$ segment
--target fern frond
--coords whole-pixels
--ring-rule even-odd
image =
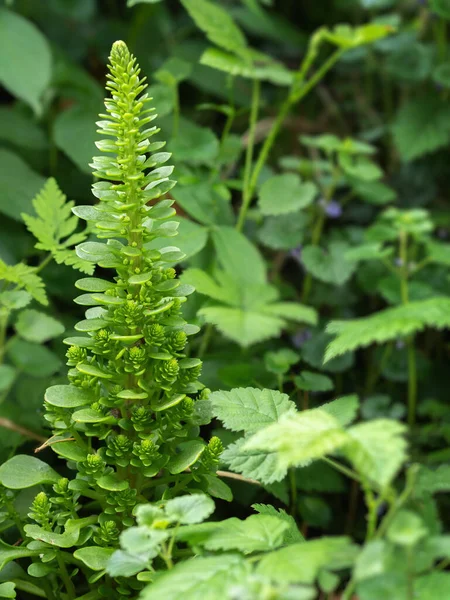
[[[36,248],[51,253],[58,264],[66,264],[90,275],[93,271],[93,267],[89,262],[79,258],[69,247],[82,242],[86,239],[86,232],[74,233],[78,225],[78,217],[72,213],[74,201],[67,201],[67,197],[63,194],[54,178],[49,178],[42,189],[34,199],[32,204],[38,216],[32,216],[22,213],[22,217],[28,229],[38,241]]]
[[[24,289],[35,299],[42,304],[47,305],[48,303],[43,280],[39,275],[37,275],[34,268],[21,263],[12,266],[5,263],[0,259],[0,279],[15,285],[17,289]]]
[[[450,327],[450,298],[438,297],[387,309],[368,317],[345,321],[332,321],[327,327],[327,332],[337,336],[326,349],[324,362],[350,351],[376,343],[383,343],[397,338],[401,338],[423,330],[427,327],[442,329]]]

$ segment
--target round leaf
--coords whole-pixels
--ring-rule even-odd
[[[46,483],[53,483],[59,480],[60,476],[57,472],[41,460],[31,456],[23,455],[18,455],[3,463],[0,467],[0,483],[4,486],[10,489],[23,489]]]

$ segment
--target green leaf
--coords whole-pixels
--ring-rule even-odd
[[[13,546],[8,545],[4,541],[0,539],[0,571],[2,571],[9,562],[19,559],[38,555],[40,552],[40,550],[31,550],[27,547]]]
[[[73,554],[74,558],[81,561],[83,563],[89,568],[94,571],[102,571],[106,569],[107,563],[114,551],[112,548],[106,548],[95,546],[87,546],[89,547],[78,548]]]
[[[208,238],[208,229],[188,219],[180,217],[176,217],[171,220],[179,225],[176,238],[176,245],[184,255],[182,260],[183,262],[198,254],[206,245]],[[160,249],[168,245],[166,238],[155,238],[151,245],[152,248]],[[212,195],[210,192],[209,197],[210,199]]]
[[[246,311],[237,308],[219,307],[207,307],[202,309],[197,313],[204,317],[207,322],[216,325],[219,330],[226,336],[242,346],[246,347],[256,343],[278,335],[286,323],[281,319],[256,312]]]
[[[49,404],[57,407],[71,409],[90,404],[95,400],[92,394],[88,389],[80,388],[70,385],[56,385],[48,388],[45,393],[45,401]]]
[[[180,451],[176,456],[169,461],[167,468],[171,474],[176,474],[181,473],[197,461],[205,450],[205,446],[203,442],[196,440],[192,440],[181,444],[178,447]]]
[[[130,553],[119,550],[113,553],[108,562],[107,569],[108,574],[114,577],[132,577],[144,569],[148,566],[148,562],[145,557],[130,554]]]
[[[199,598],[210,599],[226,598],[229,590],[243,579],[248,572],[248,568],[241,556],[234,554],[226,554],[220,556],[200,557],[180,562],[172,569],[163,573],[153,582],[141,592],[141,600],[184,600],[199,600]]]
[[[331,379],[325,375],[308,371],[302,371],[299,375],[294,377],[294,382],[297,388],[306,391],[322,392],[331,390],[335,387]]]
[[[406,337],[411,334],[423,330],[427,327],[442,329],[450,327],[450,298],[436,297],[428,300],[418,301],[384,310],[367,317],[348,321],[331,321],[326,330],[337,337],[328,345],[325,355],[325,362],[335,357],[358,348],[367,346],[374,343],[381,343],[401,337]]]
[[[54,140],[57,147],[65,153],[76,165],[80,170],[86,173],[91,174],[90,164],[96,151],[95,142],[98,137],[95,124],[98,119],[98,115],[101,110],[100,104],[94,103],[91,105],[75,105],[66,110],[59,113],[54,122],[53,130]]]
[[[299,213],[294,220],[290,214],[283,215],[276,217],[269,217],[265,219],[263,225],[258,234],[258,238],[264,246],[277,250],[289,250],[298,247],[304,241],[304,234],[308,221],[308,217],[303,213]]]
[[[285,510],[276,508],[270,505],[258,504],[253,504],[252,508],[260,514],[265,515],[275,516],[288,524],[288,529],[285,530],[284,535],[284,543],[287,544],[304,541],[304,537],[298,528],[295,519],[291,515],[287,514]]]
[[[234,22],[229,13],[225,9],[214,3],[207,0],[182,0],[183,5],[197,25],[206,35],[211,42],[225,49],[242,56],[246,56],[247,52],[247,42],[242,32]]]
[[[57,372],[61,366],[61,362],[57,356],[46,347],[33,343],[21,340],[17,338],[12,340],[8,347],[7,352],[10,359],[18,369],[29,375],[40,378],[45,378]]]
[[[48,531],[37,525],[28,524],[24,526],[25,534],[35,540],[43,542],[59,548],[70,548],[76,544],[80,536],[80,528],[69,528],[70,521],[67,521],[65,533],[55,533],[52,531]]]
[[[185,525],[200,523],[210,516],[215,511],[215,505],[211,498],[203,494],[193,494],[191,495],[182,496],[167,501],[164,506],[165,514],[173,521]]]
[[[266,268],[265,263],[261,255],[255,246],[241,233],[231,227],[220,226],[214,229],[212,235],[219,263],[224,271],[232,275],[235,280],[241,280],[247,283],[266,283]]]
[[[233,224],[233,216],[231,208],[229,192],[223,189],[223,186],[212,186],[206,182],[201,182],[193,184],[175,187],[172,194],[178,204],[191,216],[202,224],[206,225]],[[196,225],[189,221],[188,221],[192,225]]]
[[[7,488],[12,489],[23,489],[46,483],[55,483],[60,479],[60,475],[52,468],[42,461],[34,457],[25,455],[17,455],[3,463],[0,467],[0,483]]]
[[[401,546],[410,547],[414,546],[429,533],[422,519],[410,510],[403,509],[396,513],[393,519],[390,523],[386,533],[387,538],[392,542]]]
[[[433,71],[432,76],[434,82],[441,86],[445,88],[450,88],[450,62],[446,62],[436,66]],[[450,3],[449,5],[449,16],[450,14]]]
[[[275,452],[277,456],[277,463],[283,468],[294,466],[305,465],[316,459],[322,458],[340,448],[348,441],[348,437],[336,418],[321,409],[315,409],[296,414],[285,414],[278,422],[260,430],[246,441],[244,445],[244,450],[263,450],[267,452]]]
[[[412,99],[402,105],[394,121],[393,128],[394,141],[402,157],[406,161],[413,160],[447,145],[450,138],[450,106],[437,95],[428,94],[421,97]]]
[[[270,424],[278,421],[284,413],[295,411],[295,404],[289,400],[287,395],[273,390],[250,388],[237,388],[228,392],[224,391],[213,392],[209,398],[212,404],[215,416],[221,420],[226,428],[236,431],[254,432]]]
[[[324,35],[325,39],[341,48],[346,49],[355,48],[359,46],[372,43],[394,32],[394,28],[387,25],[375,23],[369,23],[364,25],[355,27],[345,24],[338,24],[331,30],[325,30]]]
[[[430,9],[435,13],[446,20],[450,20],[450,4],[449,0],[430,0]]]
[[[52,317],[33,309],[26,309],[21,312],[16,322],[15,327],[19,335],[24,339],[31,342],[42,343],[59,336],[65,331],[64,325]]]
[[[393,420],[385,419],[377,419],[369,422],[355,425],[347,430],[348,441],[343,450],[345,454],[359,473],[371,482],[374,487],[384,489],[389,485],[407,457],[406,450],[407,446],[403,435],[406,430],[405,425]]]
[[[287,173],[274,176],[266,180],[260,188],[258,204],[263,215],[279,215],[298,211],[308,206],[312,203],[317,192],[317,187],[312,182],[303,183],[298,175],[293,173]]]
[[[356,266],[345,258],[345,254],[349,247],[345,242],[330,242],[328,249],[324,249],[317,246],[310,245],[305,247],[302,252],[301,257],[303,263],[308,272],[312,274],[315,278],[326,283],[340,286],[350,279],[356,268]]]
[[[450,593],[450,574],[447,572],[440,572],[436,571],[418,578],[414,586],[414,600],[434,600],[448,597]]]
[[[275,85],[286,86],[290,86],[293,81],[293,74],[281,63],[275,60],[270,56],[252,49],[248,49],[247,54],[244,58],[217,48],[208,48],[202,55],[200,59],[200,64],[229,74],[233,76],[238,76],[252,80],[269,81]]]
[[[177,162],[184,163],[191,165],[213,165],[217,159],[219,148],[219,140],[211,129],[201,126],[185,118],[181,117],[179,123],[179,128],[178,135],[172,139],[169,145],[169,150],[176,156]]]
[[[238,550],[246,554],[254,552],[272,550],[282,545],[284,541],[284,535],[289,526],[286,522],[276,516],[266,515],[253,515],[242,521],[236,518],[231,518],[221,522],[217,529],[206,539],[203,545],[209,550]]]
[[[328,414],[332,415],[344,428],[354,421],[358,412],[360,404],[359,399],[357,395],[348,395],[339,398],[333,401],[320,406],[320,410],[325,410]]]
[[[16,369],[10,365],[4,364],[0,364],[0,392],[2,392],[9,389],[13,383],[16,377],[17,373]]]
[[[324,537],[320,539],[290,545],[264,556],[257,567],[257,573],[279,583],[297,583],[312,584],[318,576],[321,569],[325,567],[331,568],[334,562],[339,563],[346,554],[351,555],[351,541],[344,537]]]
[[[8,291],[0,293],[0,302],[8,311],[17,310],[26,306],[31,302],[32,298],[30,294],[22,290],[16,290],[14,291]]]
[[[127,0],[127,7],[132,7],[138,4],[155,4],[159,2],[161,2],[161,0]]]
[[[395,190],[380,181],[373,181],[355,180],[351,179],[350,182],[355,194],[370,204],[379,205],[383,205],[395,201],[397,194]]]
[[[280,464],[276,452],[248,449],[244,447],[249,438],[241,438],[236,442],[227,447],[221,456],[221,461],[229,467],[233,471],[240,473],[247,478],[254,479],[265,484],[269,484],[283,480],[287,473],[287,469]]]
[[[310,325],[314,325],[317,324],[317,313],[315,309],[298,303],[288,302],[277,302],[265,306],[261,309],[264,314],[275,316],[289,320],[302,323],[306,323]]]
[[[44,178],[33,170],[16,154],[4,148],[0,148],[0,163],[2,167],[0,171],[0,187],[2,191],[0,199],[0,212],[9,217],[18,221],[22,220],[21,216],[22,212],[31,210],[31,201],[45,182]],[[0,29],[1,27],[1,8],[0,10]]]
[[[30,115],[26,114],[20,110],[5,105],[0,107],[0,139],[19,147],[34,150],[45,150],[47,146],[46,136],[41,128]]]
[[[268,371],[277,375],[284,375],[288,373],[292,367],[294,365],[298,363],[300,359],[300,355],[289,348],[283,348],[272,352],[266,352],[264,356],[264,362],[265,366]]]
[[[12,582],[7,582],[3,583],[0,583],[0,598],[12,598],[12,599],[16,598],[16,592],[15,590],[16,584]]]
[[[1,83],[14,95],[28,103],[38,115],[42,112],[41,97],[48,86],[52,75],[52,60],[50,47],[45,37],[32,23],[16,13],[2,8],[0,12],[0,76]]]
[[[21,215],[28,229],[39,240],[35,247],[52,253],[53,257],[58,264],[66,264],[87,273],[92,273],[94,268],[92,264],[79,258],[74,251],[70,250],[68,246],[72,246],[83,242],[87,234],[83,232],[75,233],[78,223],[78,218],[71,212],[75,202],[67,202],[66,196],[61,192],[55,179],[49,178],[42,189],[33,200],[33,206],[37,215],[36,217],[23,213]]]

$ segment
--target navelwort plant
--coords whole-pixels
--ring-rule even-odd
[[[72,209],[77,216],[88,221],[100,242],[84,242],[77,247],[78,258],[115,271],[114,281],[91,277],[78,280],[76,286],[84,293],[76,298],[77,304],[87,307],[86,318],[75,326],[80,335],[66,339],[70,384],[50,386],[45,393],[46,417],[54,433],[47,442],[76,474],[75,479],[63,478],[37,458],[19,455],[2,465],[0,473],[6,518],[16,522],[25,542],[17,549],[2,547],[2,564],[22,556],[40,557],[29,568],[29,574],[42,579],[41,595],[51,598],[95,598],[99,597],[122,598],[142,586],[135,580],[113,582],[98,568],[118,545],[120,530],[134,523],[133,510],[143,502],[176,496],[181,491],[204,491],[230,500],[229,488],[213,475],[223,446],[216,437],[207,446],[199,436],[199,425],[210,420],[207,399],[209,391],[198,381],[202,361],[186,356],[187,338],[199,329],[185,322],[181,315],[182,304],[194,288],[179,283],[172,264],[182,256],[178,249],[169,245],[157,251],[153,246],[154,240],[176,236],[177,224],[169,220],[175,213],[172,199],[155,200],[167,193],[176,183],[169,178],[173,168],[165,165],[171,154],[159,151],[165,143],[149,141],[160,130],[149,124],[155,119],[138,65],[123,41],[114,43],[111,53],[107,88],[112,96],[104,102],[107,112],[97,126],[104,139],[96,144],[105,155],[93,159],[94,175],[100,180],[93,185],[93,194],[101,200],[96,206],[83,206]],[[32,523],[19,525],[11,490],[19,490],[43,483],[53,483],[52,491],[37,494],[28,515]],[[75,590],[72,576],[86,566],[95,571],[85,573],[87,581]],[[97,590],[89,594],[89,584]]]

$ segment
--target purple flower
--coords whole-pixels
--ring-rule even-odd
[[[342,214],[342,207],[339,202],[335,200],[331,200],[327,203],[325,199],[321,199],[319,202],[323,208],[328,217],[335,219],[339,218]]]
[[[300,330],[294,335],[291,338],[292,343],[294,347],[298,349],[302,347],[312,336],[312,334],[310,330],[306,329],[301,329],[303,330]]]
[[[289,251],[289,256],[293,258],[300,263],[301,261],[302,245],[300,245],[296,247]]]

